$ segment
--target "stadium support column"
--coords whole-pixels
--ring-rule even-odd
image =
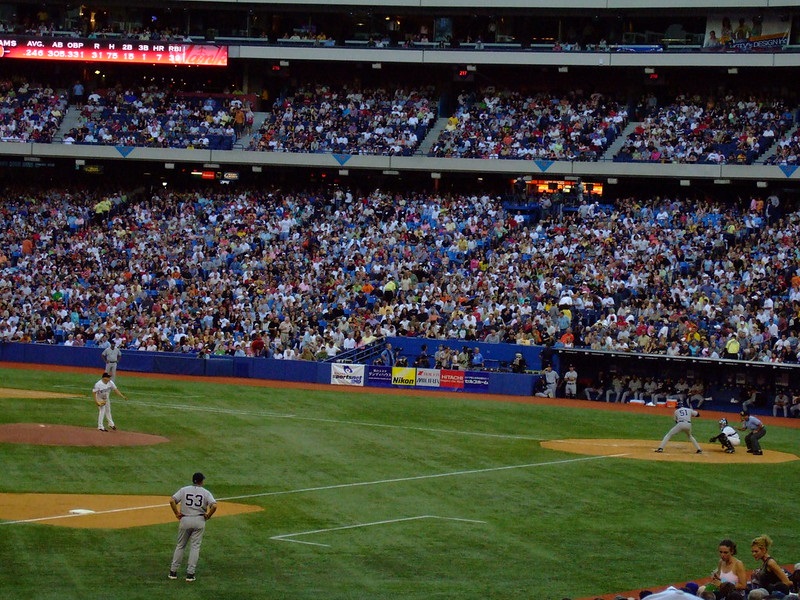
[[[249,63],[245,61],[243,65],[242,74],[241,84],[243,93],[248,94],[253,88],[250,83],[250,74]],[[256,89],[260,89],[259,85]]]

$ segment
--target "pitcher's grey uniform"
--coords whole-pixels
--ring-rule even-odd
[[[193,581],[201,547],[206,522],[216,510],[216,501],[211,492],[203,487],[204,476],[200,473],[195,473],[193,477],[193,484],[185,486],[172,495],[170,504],[177,517],[180,521],[176,547],[173,556],[169,575],[170,579],[175,579],[183,558],[184,550],[187,544],[191,543],[186,574],[187,581]]]
[[[674,435],[680,432],[685,432],[689,440],[694,446],[698,454],[703,452],[697,441],[692,434],[691,418],[699,416],[699,412],[691,408],[679,407],[674,412],[675,425],[669,431],[662,440],[655,452],[662,452],[665,445]]]

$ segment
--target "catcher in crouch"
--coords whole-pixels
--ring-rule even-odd
[[[98,417],[98,430],[103,432],[108,431],[104,425],[104,420],[108,425],[111,430],[117,430],[112,416],[110,396],[112,391],[116,392],[121,398],[126,399],[126,396],[119,390],[108,372],[104,372],[100,380],[95,383],[93,389],[93,396],[99,412]]]
[[[720,442],[722,445],[726,453],[734,453],[735,449],[734,446],[738,446],[740,443],[739,433],[732,427],[728,423],[727,418],[723,418],[718,421],[720,430],[720,434],[710,439],[709,442]]]

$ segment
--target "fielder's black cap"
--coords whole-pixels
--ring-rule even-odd
[[[196,484],[202,484],[205,478],[202,472],[197,472],[193,474],[192,478],[192,482]]]
[[[101,377],[102,378],[109,378],[111,377],[109,373],[104,371]]]

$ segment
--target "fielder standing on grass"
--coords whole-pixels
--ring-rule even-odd
[[[168,579],[177,579],[177,572],[181,564],[186,544],[191,542],[186,574],[186,582],[194,582],[206,521],[212,517],[216,510],[216,501],[211,492],[203,487],[204,476],[201,472],[193,473],[192,484],[183,487],[170,497],[170,505],[176,517],[180,522],[176,547],[173,556]]]
[[[675,424],[665,436],[658,447],[655,452],[659,453],[663,452],[663,449],[667,442],[676,434],[680,432],[685,432],[689,440],[694,445],[697,454],[702,454],[702,450],[697,441],[692,434],[692,428],[691,421],[692,417],[700,417],[699,412],[691,408],[680,406],[674,412],[674,416]]]
[[[105,371],[110,374],[112,380],[115,380],[116,373],[118,364],[121,358],[122,351],[121,348],[121,342],[118,340],[103,350],[101,357],[105,362]]]
[[[119,390],[108,372],[103,372],[101,379],[94,384],[93,391],[94,400],[98,408],[98,430],[103,432],[107,431],[103,423],[106,422],[111,430],[117,430],[112,416],[110,396],[112,391],[117,393],[122,399],[127,399],[125,395]]]

